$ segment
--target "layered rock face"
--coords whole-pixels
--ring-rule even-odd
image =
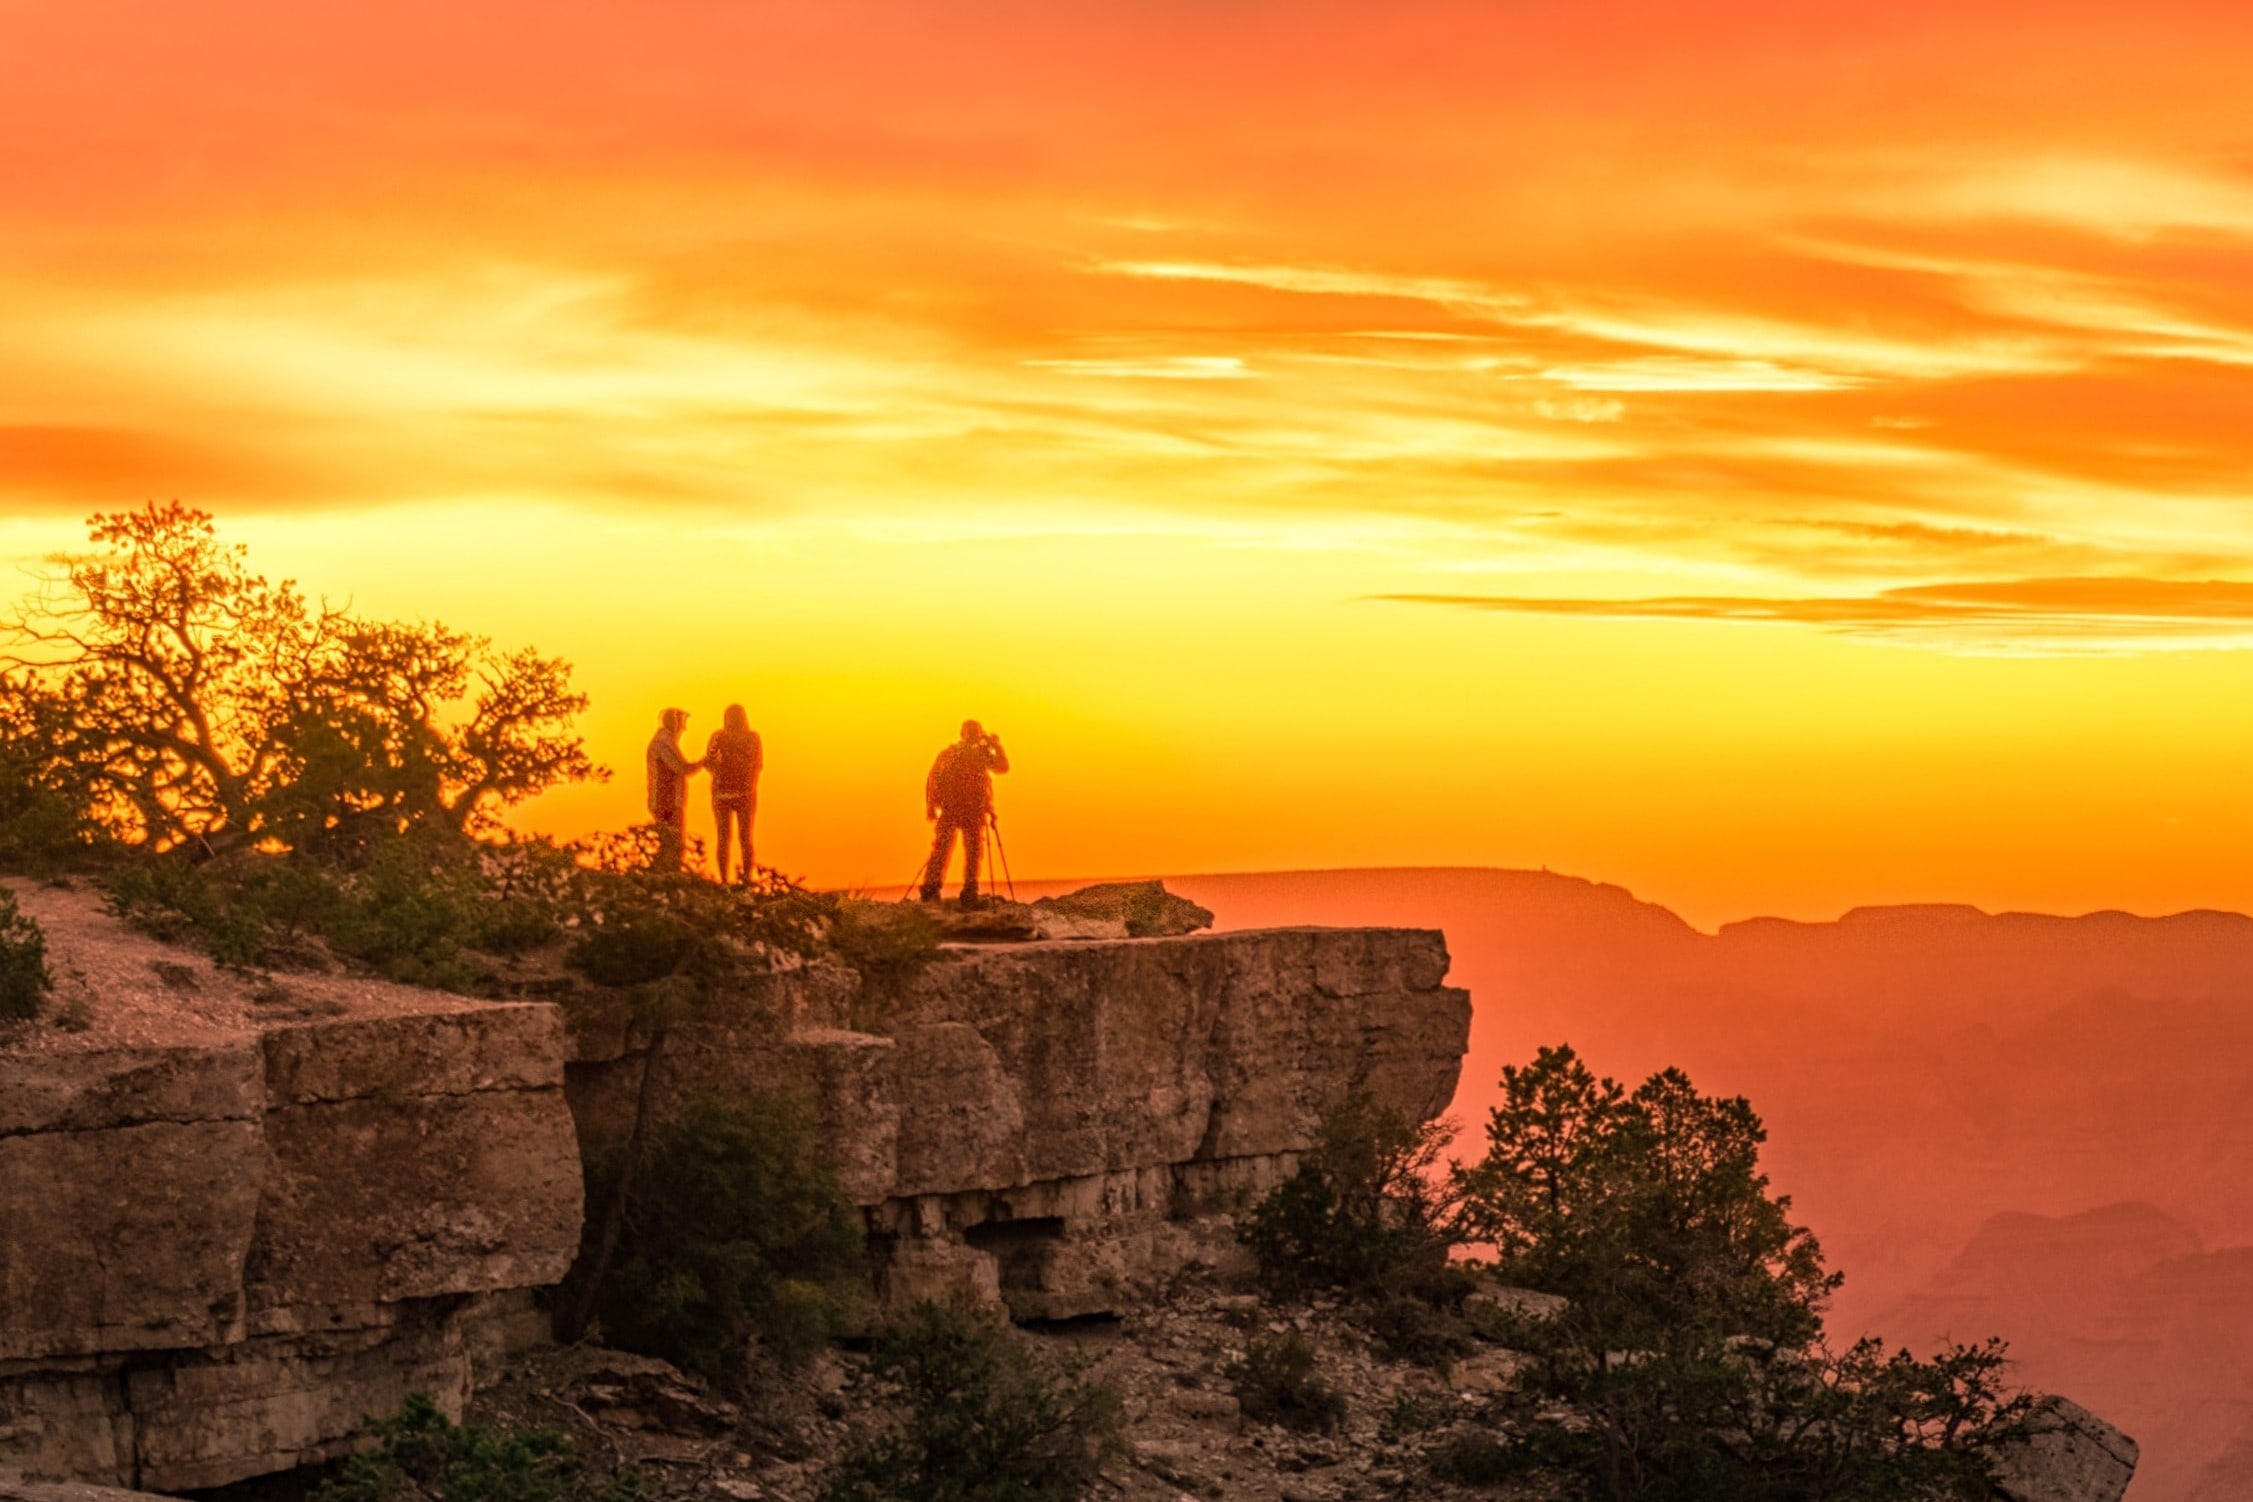
[[[814,1102],[852,1198],[866,1210],[887,1298],[950,1297],[1040,1320],[1133,1310],[1147,1285],[1235,1252],[1227,1216],[1291,1172],[1329,1105],[1355,1089],[1420,1120],[1442,1111],[1455,1091],[1471,1017],[1439,934],[1415,930],[1311,929],[950,946],[914,977],[875,987],[834,965],[775,973],[653,1036],[622,1000],[496,1005],[335,976],[249,980],[127,931],[80,893],[23,890],[23,906],[45,927],[58,985],[47,1022],[0,1032],[0,1502],[98,1502],[86,1489],[21,1488],[8,1473],[167,1492],[211,1486],[329,1458],[417,1390],[460,1412],[480,1340],[566,1273],[581,1240],[581,1153],[617,1150],[645,1108],[659,1119],[700,1097],[797,1087]],[[2004,1493],[2025,1502],[2116,1502],[2134,1468],[2134,1443],[2073,1405],[2051,1401],[2033,1440],[2010,1459]],[[1065,913],[1075,922],[1127,925],[1116,913]]]
[[[417,1389],[458,1411],[471,1377],[470,1347],[499,1297],[555,1284],[568,1269],[582,1230],[581,1148],[621,1144],[642,1101],[653,1045],[622,1006],[485,1003],[340,977],[245,978],[123,928],[83,893],[24,888],[19,899],[46,931],[58,985],[46,1022],[0,1034],[0,1471],[167,1491],[205,1487],[326,1458]],[[866,1207],[890,1297],[947,1296],[1049,1318],[1120,1308],[1136,1285],[1210,1253],[1209,1217],[1287,1174],[1327,1104],[1356,1087],[1421,1118],[1452,1094],[1469,1024],[1468,996],[1444,986],[1447,956],[1437,933],[1287,930],[1248,934],[950,947],[915,979],[878,992],[849,970],[820,966],[768,977],[666,1034],[646,1096],[658,1116],[699,1096],[797,1086],[817,1102],[854,1199]]]
[[[458,1410],[470,1381],[463,1318],[482,1294],[554,1283],[577,1251],[583,1189],[563,1086],[564,1032],[551,1006],[476,1004],[378,983],[315,977],[257,984],[123,930],[81,894],[27,890],[22,904],[46,929],[59,986],[54,1002],[80,1029],[45,1027],[0,1041],[0,1468],[159,1490],[199,1488],[327,1457],[372,1414],[388,1413],[417,1389]]]
[[[1207,1215],[1237,1207],[1290,1172],[1328,1105],[1358,1088],[1422,1121],[1444,1108],[1456,1085],[1471,1016],[1467,993],[1443,985],[1449,961],[1440,934],[1420,931],[1295,929],[1167,938],[952,948],[911,982],[865,993],[850,972],[801,971],[740,1006],[672,1027],[658,1056],[650,1097],[659,1113],[691,1098],[795,1082],[811,1094],[844,1164],[848,1193],[868,1210],[891,1300],[946,1296],[1006,1308],[1020,1318],[1063,1318],[1124,1308],[1135,1287],[1228,1244]],[[650,1055],[649,1040],[621,1026],[580,1028],[570,1071],[573,1104],[590,1151],[613,1150],[629,1129]]]

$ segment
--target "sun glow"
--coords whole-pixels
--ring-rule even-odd
[[[659,706],[749,704],[773,757],[761,850],[822,881],[886,885],[913,864],[920,768],[964,713],[1002,728],[1019,763],[1004,789],[1021,865],[1050,874],[1383,863],[1549,864],[1627,882],[1702,920],[1902,898],[2071,907],[2253,906],[2242,759],[2253,575],[2253,316],[2239,9],[1912,5],[1852,16],[1745,6],[1322,7],[1316,23],[1267,7],[700,6],[396,7],[355,15],[236,1],[196,13],[107,0],[0,7],[0,555],[19,563],[71,544],[85,513],[173,497],[216,511],[268,571],[384,612],[537,643],[580,664],[600,756],[629,772]],[[626,776],[534,804],[528,823],[569,833],[634,817],[640,791]]]

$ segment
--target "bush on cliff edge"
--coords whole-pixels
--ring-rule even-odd
[[[1290,1297],[1325,1288],[1373,1298],[1410,1293],[1459,1303],[1462,1294],[1448,1274],[1449,1252],[1456,1242],[1454,1197],[1439,1164],[1455,1129],[1446,1119],[1420,1124],[1358,1090],[1337,1103],[1322,1118],[1314,1147],[1303,1156],[1295,1173],[1255,1207],[1242,1233],[1271,1292]]]
[[[1471,1335],[1461,1313],[1472,1279],[1450,1259],[1458,1238],[1459,1200],[1441,1162],[1454,1131],[1444,1120],[1418,1124],[1359,1090],[1326,1112],[1314,1143],[1294,1174],[1254,1208],[1240,1234],[1257,1259],[1263,1284],[1272,1297],[1297,1298],[1320,1291],[1339,1292],[1356,1302],[1364,1326],[1386,1355],[1441,1368],[1470,1349]]]
[[[14,894],[0,886],[0,1021],[29,1020],[36,1015],[42,1000],[53,984],[45,959],[45,936],[36,921],[21,912]]]

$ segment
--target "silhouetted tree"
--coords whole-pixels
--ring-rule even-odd
[[[93,812],[100,801],[101,748],[82,733],[62,696],[41,692],[29,674],[0,672],[0,868],[45,874],[81,863],[106,843],[106,831]]]
[[[1927,1362],[1865,1340],[1839,1355],[1823,1344],[1823,1308],[1841,1280],[1758,1168],[1765,1129],[1745,1099],[1701,1096],[1679,1069],[1656,1074],[1633,1092],[1593,1074],[1569,1048],[1553,1048],[1502,1074],[1502,1102],[1489,1115],[1487,1156],[1456,1174],[1471,1238],[1493,1244],[1502,1281],[1565,1296],[1563,1307],[1514,1319],[1511,1340],[1535,1359],[1499,1418],[1502,1451],[1524,1468],[1570,1477],[1599,1498],[1800,1502],[1989,1496],[1983,1450],[2007,1434],[2026,1406],[2004,1392],[2002,1346],[1956,1347]]]
[[[40,776],[87,800],[80,812],[155,848],[266,837],[299,848],[428,826],[471,832],[490,827],[500,809],[561,783],[601,776],[570,726],[587,701],[571,689],[568,664],[530,651],[496,652],[487,641],[436,625],[363,622],[337,606],[309,604],[291,580],[273,584],[249,568],[244,547],[221,542],[210,515],[172,502],[90,519],[91,553],[62,560],[0,636],[9,643],[11,715],[41,724]]]

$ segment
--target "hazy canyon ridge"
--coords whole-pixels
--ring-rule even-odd
[[[2134,1502],[2219,1502],[2253,1495],[2253,1091],[2253,919],[2235,914],[2038,916],[1939,906],[1858,909],[1829,924],[1754,918],[1707,934],[1620,888],[1542,871],[1406,869],[1167,878],[1169,887],[1213,908],[1223,928],[1288,923],[1393,924],[1443,928],[1453,957],[1452,979],[1476,997],[1470,1049],[1453,1111],[1473,1140],[1493,1099],[1500,1067],[1567,1040],[1601,1070],[1627,1080],[1678,1063],[1706,1090],[1747,1094],[1769,1123],[1771,1172],[1848,1276],[1832,1324],[1841,1335],[1871,1329],[1912,1345],[1998,1334],[2010,1340],[2028,1385],[2072,1394],[2143,1442]]]

